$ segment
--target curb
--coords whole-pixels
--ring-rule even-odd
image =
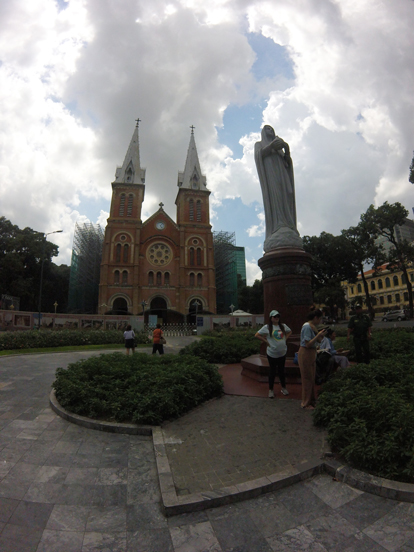
[[[177,495],[172,473],[167,454],[161,426],[140,426],[133,424],[124,424],[99,421],[73,414],[65,410],[57,401],[54,390],[52,390],[49,397],[50,406],[55,413],[68,421],[87,428],[102,431],[135,435],[152,436],[157,468],[158,478],[161,492],[163,513],[167,517],[204,510],[230,504],[257,497],[263,494],[281,489],[305,480],[319,474],[325,473],[332,476],[334,480],[345,483],[364,492],[398,501],[414,503],[414,484],[403,483],[371,475],[349,467],[329,457],[310,460],[277,473],[214,491],[208,491],[181,496]]]

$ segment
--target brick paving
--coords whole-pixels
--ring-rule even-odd
[[[414,550],[414,505],[383,498],[356,490],[325,475],[320,475],[287,488],[232,505],[166,518],[162,515],[153,444],[150,437],[109,434],[76,426],[58,417],[49,407],[48,398],[56,367],[99,353],[92,352],[8,357],[0,357],[0,552],[87,552],[94,551],[133,552],[286,552],[290,551],[329,552],[409,552]],[[223,401],[213,401],[182,418],[187,425],[193,414],[201,417],[197,430],[216,454],[220,453],[224,428],[230,441],[224,466],[234,472],[231,462],[240,463],[238,456],[230,451],[232,441],[242,453],[244,447],[254,450],[253,435],[263,440],[259,453],[271,458],[267,448],[269,425],[273,440],[285,446],[290,438],[302,439],[297,426],[308,422],[299,409],[288,424],[281,416],[289,412],[289,401],[279,401],[225,397]],[[249,403],[245,417],[238,420],[237,406]],[[214,406],[224,408],[214,422]],[[231,437],[230,426],[240,436],[235,439]],[[262,410],[266,415],[256,431]],[[277,427],[285,429],[278,438]]]

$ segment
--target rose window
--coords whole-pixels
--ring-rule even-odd
[[[172,258],[172,254],[171,250],[167,245],[160,243],[156,243],[149,247],[147,251],[147,258],[150,263],[155,266],[166,266],[170,262]]]

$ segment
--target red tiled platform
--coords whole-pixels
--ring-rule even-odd
[[[242,369],[241,364],[229,364],[218,369],[222,376],[224,385],[224,393],[230,395],[234,395],[256,397],[268,397],[268,382],[260,382],[254,379],[241,375]],[[289,392],[288,396],[281,395],[281,387],[276,378],[274,389],[276,399],[292,399],[301,400],[301,382],[291,383],[287,382],[287,388]]]

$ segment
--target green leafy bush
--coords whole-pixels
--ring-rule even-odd
[[[83,330],[29,330],[27,331],[4,332],[0,334],[0,350],[6,350],[57,347],[68,346],[111,344],[120,344],[124,343],[123,331],[113,330]],[[146,332],[135,332],[135,345],[140,344],[151,343]]]
[[[372,338],[370,341],[370,351],[371,359],[382,359],[400,354],[405,354],[414,350],[414,332],[412,328],[385,328],[383,329],[374,329],[372,333]],[[346,337],[338,337],[335,341],[335,349],[342,348],[350,350],[349,359],[355,362],[355,351],[352,336],[348,342]]]
[[[387,353],[392,353],[394,357],[371,361],[371,365],[357,364],[339,372],[323,386],[314,415],[314,424],[327,428],[329,441],[333,449],[354,467],[383,477],[403,481],[414,482],[414,372],[412,355],[396,354],[396,348],[391,346]],[[411,343],[409,336],[394,336],[399,343]],[[378,352],[383,347],[378,344]]]
[[[179,354],[188,355],[193,355],[212,363],[224,363],[228,364],[237,363],[242,359],[259,352],[260,346],[260,341],[254,337],[256,330],[249,330],[247,331],[225,331],[217,333],[217,337],[204,337],[200,340],[189,345],[181,350]]]
[[[67,369],[57,368],[56,379],[53,385],[58,400],[63,407],[71,412],[88,417],[120,422],[129,422],[141,424],[159,424],[165,420],[178,417],[206,400],[222,395],[222,379],[216,367],[192,356],[179,356],[169,355],[155,356],[144,354],[136,354],[129,356],[119,353],[114,353],[79,361],[69,365]]]

